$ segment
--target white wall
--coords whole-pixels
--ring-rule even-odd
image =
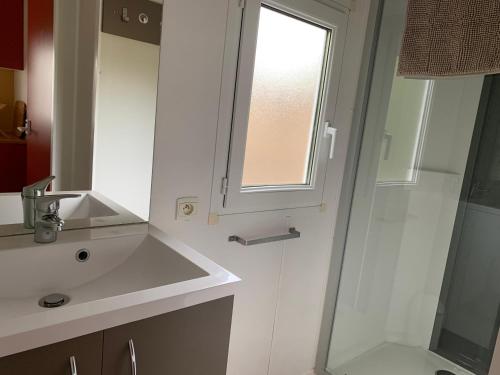
[[[54,122],[52,130],[52,172],[57,178],[54,182],[54,190],[90,190],[92,185],[92,160],[93,110],[95,59],[99,26],[99,0],[55,0],[54,5],[54,61],[55,65],[54,86]]]
[[[219,101],[229,2],[234,0],[171,0],[164,14],[158,110],[155,143],[155,155],[151,213],[151,223],[184,241],[242,278],[241,288],[236,295],[228,367],[228,375],[301,375],[309,372],[314,367],[331,251],[334,222],[345,157],[360,64],[360,58],[369,1],[358,1],[359,6],[351,14],[351,21],[346,53],[347,64],[341,79],[341,93],[336,114],[336,121],[339,131],[335,160],[328,166],[326,210],[321,213],[319,207],[311,208],[220,216],[218,224],[208,226],[217,132]],[[289,226],[294,226],[302,232],[302,237],[297,240],[247,247],[226,241],[233,234],[252,236],[285,232]],[[200,197],[199,215],[188,222],[175,220],[175,199],[187,196]]]
[[[149,219],[149,210],[151,186],[154,136],[160,47],[155,45],[100,32],[99,76],[97,85],[94,142],[93,189],[111,199],[145,220]]]

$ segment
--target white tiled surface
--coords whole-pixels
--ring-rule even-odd
[[[328,370],[334,375],[434,375],[437,370],[447,370],[452,372],[457,375],[472,375],[472,373],[429,351],[418,347],[413,347],[389,343],[385,343],[369,351],[339,367],[333,370]]]

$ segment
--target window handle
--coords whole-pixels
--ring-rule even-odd
[[[334,158],[334,153],[336,140],[337,130],[332,124],[330,121],[325,121],[325,126],[324,137],[330,137],[329,160]]]
[[[392,140],[393,138],[392,134],[391,134],[386,131],[384,133],[385,146],[384,159],[384,160],[388,160],[390,156],[392,144]]]

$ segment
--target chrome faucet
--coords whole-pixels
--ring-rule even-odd
[[[68,198],[76,198],[80,196],[80,194],[61,194],[57,195],[51,195],[35,198],[35,242],[40,243],[49,243],[57,241],[57,233],[63,229],[64,221],[59,216],[60,200]]]
[[[36,198],[45,196],[46,190],[49,185],[55,178],[55,176],[50,176],[33,184],[25,187],[24,187],[21,194],[23,206],[23,210],[24,224],[25,228],[30,229],[34,229],[35,225],[35,202]]]
[[[59,217],[60,199],[75,198],[80,197],[80,194],[65,194],[45,195],[48,185],[54,180],[55,176],[50,176],[29,186],[23,188],[22,197],[24,217],[24,226],[28,229],[35,229],[35,242],[40,243],[50,243],[56,241],[57,237],[57,232],[61,231],[64,225],[64,221]]]

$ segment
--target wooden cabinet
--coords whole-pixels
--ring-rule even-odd
[[[24,0],[9,0],[1,2],[0,17],[0,68],[15,69],[20,70],[24,69]]]
[[[0,359],[0,375],[71,375],[70,357],[75,356],[78,375],[133,375],[132,367],[130,341],[135,349],[135,364],[138,375],[225,375],[226,371],[232,313],[233,297],[231,296],[147,319],[127,324],[89,335],[6,357]]]
[[[102,332],[96,333],[65,341],[55,344],[35,349],[11,356],[0,358],[0,375],[71,375],[70,357],[74,356],[78,375],[95,375],[101,373],[102,361]]]
[[[136,357],[137,373],[143,375],[169,374],[198,375],[224,375],[226,371],[227,354],[232,311],[232,297],[206,303],[160,316],[110,329],[104,332],[103,375],[131,375],[131,355],[129,345],[129,340],[133,340]]]

